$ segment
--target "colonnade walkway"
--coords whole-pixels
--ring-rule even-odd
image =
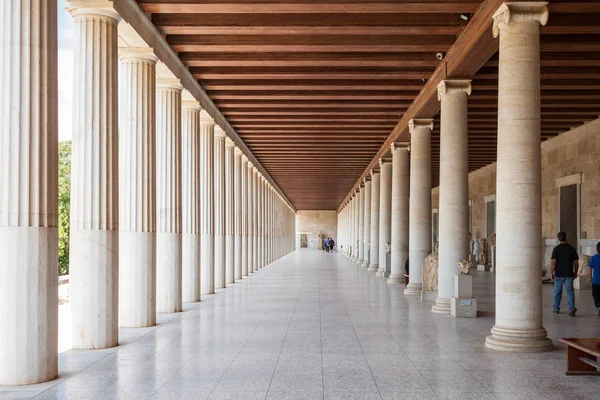
[[[504,399],[597,399],[600,392],[600,377],[565,377],[565,354],[556,339],[567,336],[595,336],[600,330],[600,318],[595,316],[589,292],[578,292],[578,314],[576,318],[551,313],[551,285],[544,285],[544,325],[555,344],[555,351],[536,354],[497,353],[485,348],[484,341],[494,324],[493,273],[475,273],[474,292],[481,311],[478,319],[460,319],[431,313],[431,305],[403,295],[403,285],[390,285],[342,255],[299,249],[266,268],[199,303],[185,304],[183,313],[159,315],[156,328],[120,329],[121,345],[117,348],[89,351],[69,350],[59,355],[60,380],[42,384],[19,387],[0,387],[0,398],[71,399],[265,399]]]

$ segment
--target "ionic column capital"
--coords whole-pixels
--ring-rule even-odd
[[[409,133],[411,133],[412,134],[415,129],[424,128],[428,128],[433,131],[434,125],[433,119],[429,118],[431,119],[411,119],[408,124],[409,128]]]
[[[548,2],[536,1],[538,2],[507,2],[502,4],[492,17],[493,19],[493,34],[494,38],[498,37],[502,28],[517,22],[539,22],[539,24],[543,26],[547,23],[549,15],[548,7],[547,6]]]
[[[219,125],[215,125],[214,132],[215,138],[223,140],[227,137],[226,136],[225,132]]]
[[[117,25],[121,18],[120,16],[114,8],[114,2],[111,0],[68,0],[64,2],[64,7],[75,19],[84,18],[100,18],[112,24]]]
[[[120,47],[118,51],[119,55],[119,59],[123,62],[146,62],[150,64],[156,64],[158,61],[158,57],[154,53],[153,48],[149,47]]]
[[[200,114],[200,124],[204,126],[213,126],[215,125],[215,121],[214,120],[207,111],[203,109]]]
[[[405,150],[409,151],[410,143],[408,142],[395,142],[391,144],[391,149],[392,153],[396,150]]]
[[[470,96],[472,88],[471,84],[471,80],[463,79],[449,79],[447,80],[443,80],[439,83],[437,87],[438,91],[438,101],[441,101],[442,95],[453,94],[463,92]]]
[[[162,90],[168,90],[183,91],[183,87],[181,84],[179,79],[173,78],[158,78],[156,81],[156,87],[157,91]]]
[[[389,164],[393,161],[392,160],[391,158],[380,158],[379,161],[379,163],[380,169],[383,165],[387,164]]]

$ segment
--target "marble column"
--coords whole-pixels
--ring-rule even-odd
[[[377,272],[379,265],[379,229],[380,191],[380,174],[379,170],[371,170],[371,199],[370,204],[371,208],[370,225],[370,251],[369,249],[370,258],[368,268],[368,272]]]
[[[215,120],[203,109],[200,116],[200,207],[201,213],[200,217],[201,235],[201,295],[209,295],[215,293],[215,281],[214,230],[215,226],[214,221],[214,142]]]
[[[353,237],[352,250],[353,248],[352,257],[353,260],[358,260],[359,256],[359,234],[358,236],[359,228],[359,208],[360,202],[359,193],[358,189],[355,193],[353,200]]]
[[[468,132],[467,97],[471,91],[470,80],[445,80],[438,85],[438,97],[441,102],[440,127],[440,175],[439,198],[439,254],[438,277],[438,297],[432,309],[433,313],[449,314],[451,298],[454,294],[454,276],[458,274],[457,263],[462,260],[467,260],[469,253],[468,196]]]
[[[182,311],[182,167],[181,161],[182,143],[181,127],[182,119],[181,97],[183,87],[177,80],[158,80],[156,90],[156,157],[157,179],[156,186],[157,222],[156,245],[156,312],[167,313],[178,312]]]
[[[355,194],[352,194],[350,198],[348,208],[349,206],[349,220],[348,224],[349,228],[349,254],[348,254],[351,259],[353,258],[356,251],[355,238],[355,209]]]
[[[551,350],[553,346],[543,326],[541,268],[542,261],[541,180],[541,159],[540,136],[541,123],[540,104],[540,25],[545,25],[548,19],[547,2],[528,2],[524,3],[504,3],[494,15],[494,36],[500,36],[499,53],[498,131],[496,207],[497,212],[496,311],[495,325],[486,341],[486,347],[503,351],[533,352]]]
[[[370,237],[371,229],[371,178],[370,176],[364,179],[364,184],[363,203],[364,201],[363,218],[364,224],[363,231],[363,262],[362,267],[368,268],[370,260],[369,250],[371,239]]]
[[[77,349],[99,349],[118,345],[119,204],[118,127],[118,46],[117,27],[120,17],[112,8],[77,8],[65,3],[74,19],[74,29],[73,118],[70,219],[70,297],[72,325],[72,348]],[[57,13],[48,18],[55,22]],[[88,74],[97,70],[98,76]],[[103,99],[94,103],[93,98]]]
[[[241,260],[242,276],[248,276],[248,247],[249,241],[248,237],[249,229],[248,224],[249,220],[248,216],[249,206],[248,208],[249,197],[248,188],[249,184],[248,163],[248,159],[245,155],[241,155],[241,170],[240,172],[241,190]]]
[[[380,190],[379,223],[379,267],[376,273],[376,276],[388,277],[391,271],[390,266],[387,261],[387,246],[391,241],[391,206],[392,184],[392,159],[379,159],[380,173]]]
[[[22,385],[48,381],[57,378],[58,308],[58,158],[57,24],[57,1],[22,0],[3,2],[1,13],[3,25],[0,31],[0,282],[0,385]]]
[[[258,262],[259,254],[258,248],[259,238],[258,236],[259,232],[259,203],[258,190],[259,180],[260,176],[257,168],[253,166],[252,174],[253,172],[252,185],[253,199],[252,203],[253,225],[253,262],[252,260],[253,268],[253,272],[257,272],[259,268]]]
[[[257,170],[256,195],[256,212],[257,216],[256,233],[257,242],[256,245],[256,270],[262,269],[262,237],[263,223],[262,200],[262,186],[264,178]]]
[[[409,237],[409,156],[407,143],[394,143],[392,147],[392,191],[391,214],[391,272],[387,282],[390,283],[404,283],[405,263],[408,257]]]
[[[409,122],[409,129],[411,137],[410,156],[410,180],[409,223],[409,282],[403,294],[412,295],[420,295],[422,288],[422,263],[431,252],[432,242],[431,209],[431,131],[433,127],[433,119],[414,119]]]
[[[235,242],[235,204],[234,181],[235,160],[234,159],[234,142],[230,139],[226,137],[225,146],[226,144],[225,161],[225,250],[226,280],[226,284],[233,284],[235,280]]]
[[[157,58],[150,48],[125,48],[120,51],[119,88],[119,255],[119,326],[124,327],[148,327],[156,324],[156,125],[156,66]]]
[[[364,218],[365,214],[365,186],[363,181],[360,185],[358,196],[358,213],[357,217],[358,221],[358,229],[357,233],[358,241],[357,245],[358,255],[357,262],[361,265],[365,257],[364,250],[364,243],[365,239],[364,232],[364,228],[365,222]]]
[[[225,140],[226,136],[224,131],[220,126],[216,125],[214,129],[214,203],[214,251],[215,285],[215,289],[221,289],[226,287],[226,264],[225,233],[226,224],[225,191]]]
[[[200,274],[201,256],[200,246],[201,240],[200,215],[201,187],[202,183],[200,179],[200,121],[201,107],[197,101],[187,100],[182,102],[183,115],[182,128],[182,285],[182,302],[197,302],[201,300],[201,278]]]
[[[234,180],[234,256],[234,281],[242,280],[243,271],[242,266],[242,261],[243,257],[242,250],[242,218],[243,214],[242,191],[242,152],[238,147],[234,147],[234,168],[233,172]]]
[[[247,214],[248,218],[247,223],[247,266],[248,274],[254,273],[254,200],[254,193],[253,189],[254,183],[254,176],[253,171],[254,167],[252,163],[248,161],[247,178]]]

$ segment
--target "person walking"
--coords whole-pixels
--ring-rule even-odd
[[[328,251],[329,253],[329,245],[330,239],[328,238],[326,238],[324,242],[324,247],[327,253]]]
[[[596,315],[600,317],[600,242],[596,245],[597,254],[591,257],[588,263],[589,271],[592,278],[592,295],[597,312]]]
[[[329,245],[329,249],[331,253],[333,253],[335,244],[334,240],[331,238],[330,237]]]
[[[569,307],[569,316],[575,317],[577,309],[575,305],[573,282],[578,270],[578,261],[579,257],[575,248],[567,243],[567,234],[562,231],[556,235],[560,243],[554,248],[552,253],[551,276],[554,283],[554,293],[553,312],[559,315],[560,309],[560,305],[562,298],[562,289],[564,284],[566,290],[568,307]]]

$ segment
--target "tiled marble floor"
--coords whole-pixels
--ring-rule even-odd
[[[432,315],[430,305],[404,296],[400,286],[388,285],[342,256],[312,251],[296,251],[247,279],[198,304],[187,304],[180,315],[160,315],[158,327],[145,329],[121,329],[122,346],[114,349],[91,351],[68,351],[60,354],[60,380],[28,387],[0,387],[0,398],[71,399],[276,399],[528,399],[600,399],[600,377],[568,377],[564,375],[565,355],[556,338],[572,336],[600,336],[600,318],[594,315],[589,291],[578,298],[579,316],[551,315],[551,286],[544,286],[545,325],[556,346],[555,351],[543,354],[502,354],[489,351],[482,345],[493,323],[493,275],[479,272],[475,278],[475,292],[481,309],[480,318],[459,320],[448,316]]]

